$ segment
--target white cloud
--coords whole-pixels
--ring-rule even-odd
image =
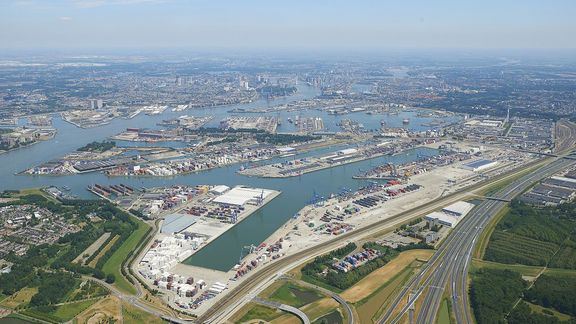
[[[64,16],[57,18],[62,21],[71,21],[72,19],[72,17],[67,16]]]

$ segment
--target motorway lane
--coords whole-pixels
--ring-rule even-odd
[[[473,323],[468,300],[467,272],[475,244],[483,229],[498,212],[507,205],[505,202],[495,201],[484,201],[475,208],[467,217],[474,218],[477,222],[470,222],[474,226],[467,226],[468,231],[467,235],[463,239],[455,241],[451,250],[452,252],[446,260],[453,265],[447,269],[450,272],[451,281],[448,285],[452,295],[457,323]],[[529,187],[533,183],[554,173],[564,168],[573,163],[571,160],[557,160],[546,166],[520,179],[514,183],[499,191],[494,196],[505,199],[512,199]],[[442,294],[426,294],[425,299],[424,306],[420,311],[418,318],[423,320],[418,323],[432,323],[435,319],[442,298]],[[448,275],[437,277],[429,284],[437,286],[445,287],[448,282]],[[446,269],[440,269],[441,272],[446,271]]]
[[[455,279],[452,284],[452,287],[458,288],[458,294],[461,296],[456,301],[454,309],[458,309],[457,320],[458,323],[473,323],[468,293],[468,270],[470,263],[473,250],[478,237],[479,237],[482,232],[483,228],[477,228],[474,233],[475,239],[469,243],[461,253],[463,257],[462,262],[459,263],[455,274],[456,274]],[[571,165],[574,161],[566,160],[557,160],[556,165],[549,170],[537,171],[533,179],[535,181],[550,175]],[[506,205],[498,204],[497,210],[490,213],[486,213],[487,223]],[[525,188],[515,188],[517,189],[511,192],[507,198],[511,198],[523,192]]]
[[[433,256],[419,275],[412,278],[384,314],[379,323],[398,322],[414,301],[404,306],[396,317],[390,318],[393,312],[407,297],[409,293],[414,293],[417,297],[424,294],[425,300],[417,316],[419,323],[433,323],[441,301],[442,290],[446,285],[448,278],[454,278],[454,288],[458,281],[467,281],[456,274],[466,272],[473,248],[478,237],[482,230],[490,220],[506,203],[493,200],[486,200],[480,204],[467,216],[460,223]],[[574,161],[558,159],[532,173],[521,178],[497,192],[494,196],[506,199],[511,199],[538,180],[571,164]],[[459,323],[471,323],[471,316],[468,309],[468,314],[464,314]],[[465,286],[466,293],[460,296],[457,300],[467,299],[467,286]],[[425,275],[431,268],[433,273],[427,277]]]

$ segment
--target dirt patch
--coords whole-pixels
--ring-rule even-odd
[[[33,296],[38,292],[38,288],[24,288],[12,295],[6,298],[0,302],[0,306],[11,309],[15,309],[19,306],[24,304],[28,304]]]
[[[103,299],[99,301],[83,312],[79,314],[76,318],[78,323],[96,324],[99,323],[106,322],[106,320],[111,319],[119,323],[123,322],[122,321],[122,312],[121,303],[119,299],[115,296],[111,296]]]
[[[353,286],[344,291],[341,295],[347,302],[355,303],[365,298],[401,271],[415,260],[428,260],[429,258],[434,252],[433,250],[410,250],[401,253],[386,265],[370,274]]]

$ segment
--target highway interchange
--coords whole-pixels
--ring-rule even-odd
[[[493,217],[506,205],[505,200],[509,200],[521,193],[535,182],[559,171],[574,163],[576,161],[560,158],[518,179],[497,192],[492,196],[502,200],[488,199],[483,201],[465,218],[460,223],[423,268],[419,275],[415,276],[407,283],[379,321],[379,323],[400,323],[404,316],[416,303],[417,299],[422,298],[421,307],[416,310],[416,323],[433,323],[435,319],[446,288],[450,289],[450,294],[452,301],[457,323],[473,323],[468,297],[468,270],[472,252],[480,234]],[[403,305],[407,301],[409,296],[412,296],[409,302]]]

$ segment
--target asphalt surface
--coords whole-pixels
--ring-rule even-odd
[[[306,314],[301,311],[297,308],[289,305],[283,304],[276,302],[270,301],[256,297],[252,299],[255,303],[257,303],[266,306],[279,309],[284,311],[289,312],[299,317],[303,324],[309,324],[311,323],[309,319]]]
[[[485,200],[472,210],[457,226],[417,276],[412,277],[380,319],[378,323],[397,323],[417,299],[421,299],[422,303],[416,313],[416,323],[434,323],[446,287],[450,288],[454,311],[458,323],[473,323],[469,305],[468,296],[467,274],[472,252],[477,241],[483,229],[490,221],[507,203],[503,201],[493,200]],[[561,170],[576,162],[565,159],[557,159],[535,171],[520,178],[492,195],[498,199],[509,200],[517,196],[535,182]],[[407,300],[410,292],[417,296],[401,308],[399,313],[395,311]]]

